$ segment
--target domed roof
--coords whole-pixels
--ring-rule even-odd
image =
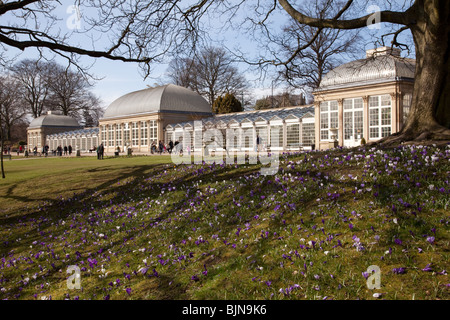
[[[359,85],[372,84],[395,80],[414,80],[415,60],[400,57],[400,51],[386,47],[366,51],[367,55],[365,59],[356,60],[342,65],[332,70],[325,75],[322,80],[320,86],[317,91],[349,87]]]
[[[102,119],[117,118],[127,116],[136,115],[159,112],[170,112],[212,114],[211,106],[208,103],[202,96],[186,88],[171,84],[145,89],[129,93],[113,101],[106,110]]]
[[[61,127],[76,128],[80,128],[80,126],[76,119],[69,116],[63,115],[58,112],[53,111],[49,111],[48,113],[32,120],[28,128],[30,129],[44,127]]]

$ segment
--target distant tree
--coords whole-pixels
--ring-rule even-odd
[[[22,100],[19,89],[20,85],[18,81],[13,78],[9,76],[0,76],[0,120],[2,127],[2,138],[7,141],[11,141],[12,136],[11,134],[13,126],[23,119],[27,113]]]
[[[270,97],[265,97],[267,98],[264,98],[256,100],[254,107],[255,110],[261,110],[268,109],[272,108],[272,105],[270,101]]]
[[[50,67],[49,63],[38,60],[25,59],[17,63],[10,68],[11,76],[19,82],[18,90],[22,96],[24,105],[28,110],[29,113],[35,118],[39,117],[45,110],[47,101],[49,94],[49,83],[51,75]]]
[[[55,62],[45,62],[37,60],[24,59],[10,68],[11,74],[17,83],[17,91],[23,100],[23,104],[29,114],[36,118],[43,114],[47,110],[60,110],[65,115],[70,115],[85,125],[94,126],[98,124],[98,119],[102,116],[103,110],[100,105],[100,99],[91,92],[93,85],[89,82],[85,72],[78,70],[74,71]]]
[[[177,85],[195,90],[196,86],[197,71],[197,67],[196,67],[193,59],[184,57],[179,57],[181,58],[173,59],[169,64],[168,71],[168,75],[169,81]]]
[[[260,110],[285,107],[305,105],[306,103],[305,98],[303,94],[298,94],[300,95],[293,94],[288,91],[284,91],[283,93],[272,96],[268,96],[264,98],[260,99],[255,102],[254,109],[256,110]]]
[[[344,32],[337,29],[324,29],[318,33],[318,28],[302,24],[292,19],[291,22],[284,28],[278,43],[282,53],[288,59],[290,58],[289,62],[284,65],[284,70],[280,71],[281,78],[286,81],[292,86],[296,88],[308,88],[309,90],[318,88],[322,80],[323,75],[339,65],[344,61],[345,56],[349,56],[354,57],[359,48],[360,39],[359,32],[353,30]],[[320,19],[324,19],[332,13],[335,13],[342,3],[334,3],[328,0],[309,0],[304,3],[303,11],[312,16],[316,16]],[[293,54],[301,44],[305,44],[311,41],[313,39],[309,47],[298,51],[296,55]]]
[[[236,112],[240,112],[244,110],[240,101],[232,94],[227,93],[223,96],[224,97],[220,96],[214,101],[212,108],[214,113],[219,114],[231,113]]]
[[[23,118],[26,113],[20,99],[20,95],[18,91],[18,82],[8,76],[0,76],[0,150],[1,154],[0,157],[2,178],[5,178],[5,175],[3,163],[3,153],[5,140],[11,142],[11,133],[13,125]]]
[[[99,120],[102,116],[105,110],[101,106],[101,102],[99,98],[90,92],[87,97],[88,102],[81,108],[81,112],[79,112],[80,118],[80,122],[86,127],[93,127],[98,126]]]
[[[247,90],[248,86],[245,78],[234,64],[229,54],[223,48],[207,47],[197,53],[191,58],[178,58],[172,61],[169,65],[168,71],[169,79],[174,83],[191,89],[206,98],[211,106],[218,96],[230,93],[236,96]]]
[[[26,146],[27,134],[27,129],[29,125],[29,121],[28,121],[25,116],[24,118],[20,119],[13,124],[11,128],[11,142],[14,143],[23,142]]]
[[[80,113],[86,108],[91,98],[89,92],[91,85],[87,80],[82,73],[73,71],[53,62],[51,66],[52,77],[48,84],[50,89],[49,106],[52,110],[60,110],[65,115],[73,116],[78,118]]]

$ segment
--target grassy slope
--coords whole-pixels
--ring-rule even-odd
[[[49,159],[6,162],[8,178],[0,183],[0,298],[17,299],[65,298],[96,299],[220,299],[369,299],[377,291],[387,299],[449,299],[448,277],[443,269],[448,268],[449,248],[449,171],[450,149],[406,147],[387,151],[371,149],[311,153],[283,157],[277,175],[264,177],[259,174],[260,165],[187,165],[159,164],[157,157],[140,157],[99,160],[93,159]],[[381,290],[368,290],[363,273],[371,264],[381,267]],[[81,290],[67,290],[67,266],[77,264],[81,269]],[[428,264],[432,271],[422,271]]]

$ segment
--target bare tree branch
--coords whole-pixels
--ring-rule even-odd
[[[363,28],[367,26],[367,21],[371,18],[371,14],[366,15],[358,18],[347,20],[338,20],[341,15],[349,9],[353,2],[353,0],[349,0],[334,18],[330,19],[320,19],[311,17],[303,14],[291,5],[288,0],[278,0],[283,9],[294,19],[300,23],[319,28],[351,29]],[[398,24],[407,25],[412,22],[409,19],[408,11],[404,12],[387,11],[380,11],[380,22],[388,22]]]

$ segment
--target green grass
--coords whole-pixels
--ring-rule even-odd
[[[450,238],[448,230],[449,216],[449,198],[450,148],[430,148],[409,147],[387,150],[368,149],[338,150],[281,156],[278,174],[271,176],[260,176],[261,165],[174,165],[167,156],[110,158],[100,161],[94,158],[40,159],[4,162],[8,178],[0,182],[0,298],[13,299],[71,298],[90,299],[273,299],[373,299],[373,292],[382,293],[384,299],[449,299],[449,290],[447,274]],[[362,274],[372,264],[381,268],[381,290],[369,290]],[[81,290],[68,290],[66,283],[68,265],[78,265],[81,269]],[[404,268],[400,275],[393,271],[398,268]],[[429,263],[432,271],[422,271]]]
[[[105,157],[102,161],[94,157],[63,157],[35,158],[25,159],[21,157],[17,160],[4,160],[4,166],[6,174],[6,179],[0,179],[0,212],[10,213],[14,214],[23,207],[36,206],[45,201],[53,201],[60,197],[65,197],[95,188],[105,188],[123,179],[141,177],[149,173],[151,169],[165,163],[170,163],[170,157],[164,156],[153,156],[149,157],[139,156],[131,157]]]

